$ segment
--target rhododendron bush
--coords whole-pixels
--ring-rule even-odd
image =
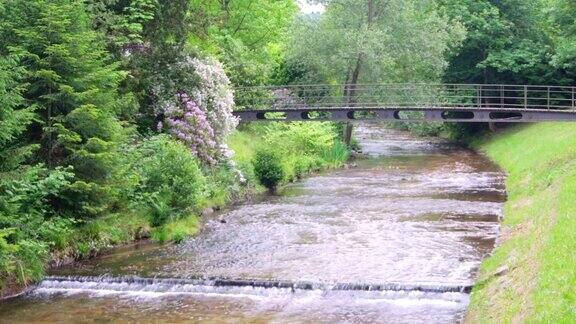
[[[179,140],[185,143],[200,160],[209,165],[214,165],[221,159],[229,160],[230,152],[226,145],[226,139],[233,131],[239,122],[233,115],[234,97],[230,82],[221,64],[213,59],[202,60],[187,56],[169,67],[168,75],[174,74],[185,75],[179,84],[173,83],[159,85],[153,90],[158,98],[157,113],[164,116],[164,121],[160,122],[158,126],[159,130],[164,129]]]
[[[168,126],[168,130],[172,135],[186,144],[199,159],[209,164],[215,164],[215,158],[218,154],[216,147],[216,143],[214,131],[207,119],[205,111],[193,100],[185,93],[180,93],[178,96],[178,104],[169,108],[165,112],[165,122]]]

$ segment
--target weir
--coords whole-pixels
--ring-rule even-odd
[[[301,290],[342,291],[385,291],[408,292],[414,291],[430,293],[470,293],[473,286],[465,284],[459,285],[450,284],[446,285],[438,284],[370,283],[326,283],[303,281],[248,279],[235,279],[214,277],[210,278],[145,278],[134,276],[111,277],[107,276],[49,276],[39,285],[39,289],[57,289],[61,290],[74,289],[82,289],[128,291],[142,291],[188,293],[200,292],[200,288],[213,287],[246,287],[272,289],[287,289],[292,291]]]

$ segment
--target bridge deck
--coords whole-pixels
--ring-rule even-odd
[[[235,111],[234,115],[240,118],[241,122],[262,121],[343,121],[366,120],[401,121],[411,122],[420,121],[457,122],[527,122],[550,121],[576,121],[576,110],[559,110],[488,108],[468,108],[464,107],[454,108],[444,108],[440,107],[426,108],[407,107],[397,108],[360,108],[356,107],[344,108],[324,108],[298,109],[272,109]]]

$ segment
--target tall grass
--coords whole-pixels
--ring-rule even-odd
[[[339,141],[335,141],[334,145],[328,150],[323,153],[323,159],[330,168],[336,168],[340,167],[348,160],[350,153],[348,148],[343,142]]]

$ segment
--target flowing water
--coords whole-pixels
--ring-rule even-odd
[[[505,198],[504,175],[485,158],[469,150],[435,139],[417,139],[406,133],[387,129],[377,124],[365,124],[357,128],[356,134],[367,157],[355,160],[356,166],[311,177],[284,189],[280,195],[239,205],[208,220],[200,235],[184,244],[173,246],[142,245],[118,249],[109,255],[57,271],[28,295],[0,304],[0,322],[124,321],[141,322],[300,322],[452,323],[462,321],[468,302],[470,289],[481,261],[493,249]]]

